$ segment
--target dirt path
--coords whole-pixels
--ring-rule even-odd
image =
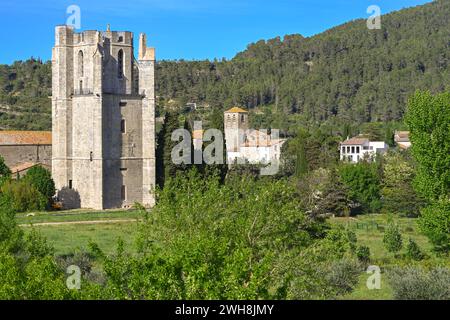
[[[80,221],[58,222],[54,222],[38,223],[34,223],[20,224],[19,226],[23,227],[38,226],[52,226],[69,225],[84,224],[82,225],[91,224],[101,224],[122,223],[126,223],[140,221],[136,219],[113,219],[111,220],[96,220]]]

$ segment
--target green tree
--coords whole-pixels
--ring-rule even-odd
[[[430,240],[433,245],[435,250],[439,252],[450,252],[450,201],[443,199],[433,203],[421,211],[421,216],[418,222],[420,229]]]
[[[445,93],[434,96],[428,92],[418,92],[409,100],[406,118],[406,122],[410,130],[410,137],[412,145],[412,154],[418,165],[416,178],[415,180],[417,189],[429,200],[436,200],[442,197],[450,197],[450,132],[449,128],[450,118],[450,93]]]
[[[402,242],[402,237],[398,227],[395,223],[391,222],[390,222],[387,227],[385,233],[384,232],[383,242],[387,250],[395,254],[399,252],[402,248],[403,243]]]
[[[1,155],[0,158],[0,176],[3,177],[7,177],[11,176],[11,171],[6,165],[3,157]]]
[[[401,153],[391,153],[385,156],[384,167],[381,192],[383,205],[383,209],[389,213],[397,213],[406,216],[418,216],[420,209],[423,205],[423,201],[415,191],[413,187],[413,182],[415,175],[414,167],[404,159]]]
[[[361,204],[364,211],[373,212],[377,211],[380,207],[380,191],[381,185],[379,176],[377,163],[362,161],[356,164],[344,163],[340,165],[339,170],[340,177],[349,190],[349,195],[351,199]]]
[[[308,171],[308,165],[306,151],[306,133],[300,133],[297,139],[297,148],[295,166],[295,175],[298,179],[299,178],[305,175]]]
[[[50,199],[54,196],[56,191],[54,182],[49,171],[41,166],[34,166],[28,170],[23,179],[30,183],[33,186],[43,195],[49,199]]]
[[[2,156],[0,156],[0,186],[6,181],[10,179],[11,177],[11,170],[6,165]]]
[[[189,129],[187,122],[185,120],[182,127],[180,120],[180,115],[178,112],[170,111],[166,113],[164,123],[157,137],[156,162],[157,179],[159,187],[163,187],[166,180],[175,177],[178,171],[183,171],[190,167],[189,164],[175,164],[172,159],[172,150],[180,143],[176,141],[172,141],[172,133],[179,129]],[[190,144],[190,154],[189,158],[192,164],[192,138]]]
[[[424,258],[424,255],[417,243],[412,239],[410,237],[408,244],[406,248],[407,249],[406,256],[411,259],[414,260],[420,261],[421,260]]]

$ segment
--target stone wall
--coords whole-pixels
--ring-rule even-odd
[[[44,164],[49,167],[51,166],[52,150],[52,145],[0,145],[0,155],[4,158],[6,165],[10,168],[14,167],[18,165],[26,162],[37,163],[39,162]]]

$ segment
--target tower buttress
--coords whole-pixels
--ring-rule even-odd
[[[155,201],[153,193],[156,182],[155,167],[156,163],[155,158],[155,99],[155,52],[154,48],[148,48],[146,44],[146,35],[141,32],[139,40],[139,93],[143,95],[142,106],[142,135],[143,157],[143,204],[153,206]]]

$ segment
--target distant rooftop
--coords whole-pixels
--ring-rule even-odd
[[[409,131],[396,131],[395,134],[395,141],[398,142],[409,142]]]
[[[0,131],[0,145],[52,145],[52,131]]]
[[[369,142],[369,139],[361,137],[354,137],[349,139],[348,139],[341,143],[343,145],[361,145],[365,144]]]

